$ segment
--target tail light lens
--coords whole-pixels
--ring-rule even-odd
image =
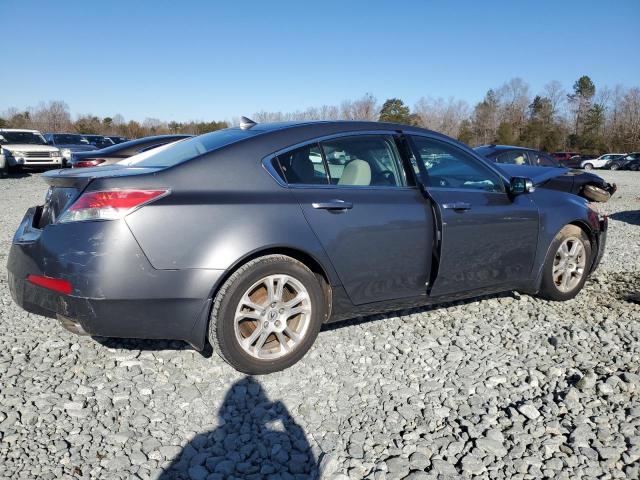
[[[113,220],[122,218],[134,210],[144,205],[169,193],[169,190],[163,189],[158,190],[116,190],[87,192],[82,194],[64,213],[58,220],[58,223],[65,223],[81,221],[98,220]]]
[[[68,281],[63,279],[59,279],[43,276],[31,274],[27,276],[27,281],[33,284],[44,288],[50,290],[69,295],[73,290],[72,284]]]
[[[72,163],[72,168],[81,168],[94,167],[99,165],[105,162],[105,159],[93,159],[91,160],[84,160],[78,161],[73,164]]]

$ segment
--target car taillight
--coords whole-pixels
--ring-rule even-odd
[[[82,194],[64,213],[58,220],[58,223],[66,223],[79,221],[98,220],[112,220],[122,218],[132,211],[162,196],[168,194],[169,190],[163,189],[158,190],[116,190],[87,192]]]
[[[73,290],[72,284],[68,280],[59,279],[43,276],[31,274],[27,276],[27,281],[33,284],[44,288],[50,290],[69,295]]]
[[[93,159],[91,160],[84,160],[78,161],[73,164],[72,163],[72,168],[81,168],[94,167],[99,165],[105,162],[105,159]]]

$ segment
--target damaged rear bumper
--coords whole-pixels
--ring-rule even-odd
[[[33,227],[39,211],[36,207],[28,210],[13,240],[7,266],[10,292],[15,302],[29,312],[59,320],[65,328],[79,334],[112,337],[185,340],[198,348],[204,347],[212,291],[224,272],[220,270],[193,269],[187,270],[156,270],[150,264],[124,221],[82,222],[58,225],[53,224],[41,229]],[[69,281],[74,289],[68,295],[35,285],[26,280],[29,274]]]

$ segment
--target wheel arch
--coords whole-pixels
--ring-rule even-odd
[[[576,226],[585,232],[590,241],[592,252],[597,248],[597,240],[592,228],[584,219],[577,218],[563,224],[559,228],[558,227],[550,238],[554,239],[562,229],[569,225],[573,225]],[[543,268],[551,252],[552,242],[549,242],[541,265],[540,266],[536,280],[536,291],[540,288],[542,281]],[[591,271],[592,266],[591,264],[590,269]]]

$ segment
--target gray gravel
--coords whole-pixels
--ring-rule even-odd
[[[19,310],[10,300],[4,268],[0,270],[0,478],[84,478],[299,479],[319,476],[328,479],[527,478],[640,478],[640,307],[626,297],[640,288],[640,172],[605,172],[601,175],[620,184],[619,192],[602,209],[611,215],[608,251],[599,270],[575,301],[552,303],[514,293],[484,299],[372,317],[325,328],[309,354],[290,370],[259,378],[244,377],[213,356],[204,356],[179,342],[97,340],[70,335],[54,322]],[[26,208],[42,201],[45,186],[37,175],[0,181],[0,263],[5,266],[10,240]]]

